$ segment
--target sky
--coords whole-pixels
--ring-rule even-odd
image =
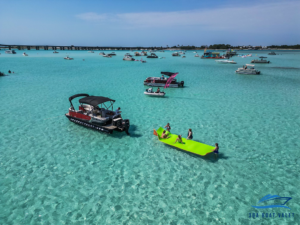
[[[149,47],[154,46],[194,45],[196,46],[216,44],[245,45],[289,45],[300,44],[300,0],[200,0],[86,0],[5,0],[1,0],[0,27],[0,44],[57,45],[103,46],[145,46]]]

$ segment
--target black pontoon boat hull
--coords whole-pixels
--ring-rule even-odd
[[[129,126],[127,127],[122,130],[118,128],[112,129],[108,129],[102,126],[94,124],[89,123],[83,120],[66,115],[66,116],[70,121],[85,127],[93,129],[103,133],[112,134],[114,130],[120,132],[121,132],[125,131],[128,136],[129,134],[128,129],[129,131]]]

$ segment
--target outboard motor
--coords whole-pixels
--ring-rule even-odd
[[[129,135],[129,132],[128,131],[130,126],[130,122],[129,119],[124,119],[122,122],[123,128],[124,128],[127,135]]]
[[[148,91],[150,94],[152,92],[152,88],[149,88]]]

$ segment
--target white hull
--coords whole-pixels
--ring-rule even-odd
[[[154,96],[160,97],[164,97],[165,95],[165,93],[164,92],[156,93],[144,92],[145,95]]]
[[[24,53],[23,56],[27,56],[29,55]]]
[[[127,58],[123,58],[123,60],[128,61],[135,61],[135,59],[133,58],[128,58],[130,57]]]
[[[235,72],[239,74],[252,75],[256,75],[260,74],[260,72],[255,70],[245,69],[247,70],[238,70]]]
[[[227,60],[214,60],[218,63],[225,64],[236,64],[236,62],[232,60],[233,61]]]

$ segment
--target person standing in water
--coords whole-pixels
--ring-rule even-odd
[[[215,154],[215,158],[218,158],[219,150],[219,148],[218,143],[215,143],[215,149],[213,149],[213,151]]]
[[[188,134],[187,140],[188,138],[188,140],[192,140],[193,138],[193,134],[192,129],[189,129]]]
[[[167,125],[163,128],[166,128],[167,131],[170,132],[171,128],[169,123],[167,123]]]

